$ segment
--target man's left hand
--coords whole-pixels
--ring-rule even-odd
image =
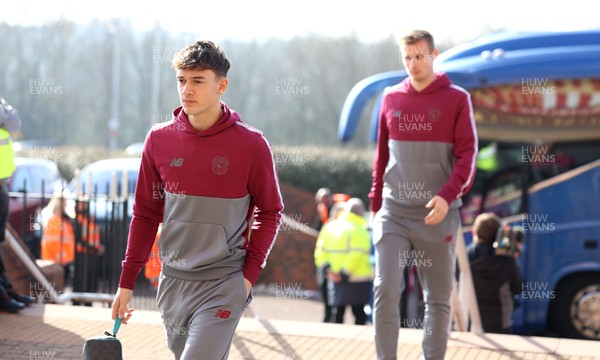
[[[429,209],[432,209],[426,217],[424,218],[425,224],[430,225],[435,225],[443,221],[448,212],[449,206],[445,199],[437,195],[429,201],[425,207]]]
[[[252,284],[248,279],[244,278],[244,280],[246,287],[246,298],[248,298],[251,290],[252,288]]]

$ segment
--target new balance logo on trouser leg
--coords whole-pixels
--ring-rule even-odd
[[[246,289],[242,273],[238,272],[223,279],[204,281],[192,281],[166,277],[161,280],[158,290],[158,305],[166,332],[168,346],[178,360],[215,359],[227,359],[234,333],[246,305]]]

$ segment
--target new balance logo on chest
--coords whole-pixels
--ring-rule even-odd
[[[171,161],[169,166],[172,167],[181,167],[183,164],[184,159],[182,158],[173,158]]]

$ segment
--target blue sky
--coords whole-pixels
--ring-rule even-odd
[[[85,23],[94,18],[109,19],[116,17],[127,17],[138,29],[149,29],[158,21],[165,28],[175,33],[182,31],[196,33],[201,37],[218,41],[225,39],[249,40],[276,37],[287,39],[297,35],[312,33],[334,36],[355,34],[365,41],[372,41],[393,35],[397,37],[415,28],[428,29],[438,41],[465,42],[489,30],[543,31],[580,30],[600,27],[600,17],[590,9],[592,2],[580,0],[563,1],[558,6],[549,1],[505,0],[495,2],[458,0],[448,1],[412,2],[388,0],[348,1],[304,0],[300,2],[265,0],[259,1],[227,0],[207,2],[203,1],[145,1],[107,0],[91,3],[83,1],[61,0],[55,1],[23,0],[4,4],[0,16],[0,20],[12,24],[41,25],[60,22],[64,19]]]

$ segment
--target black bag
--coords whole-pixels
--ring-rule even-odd
[[[123,360],[121,341],[115,337],[121,324],[121,318],[116,318],[112,334],[105,330],[104,336],[95,337],[86,340],[83,347],[83,360]]]

